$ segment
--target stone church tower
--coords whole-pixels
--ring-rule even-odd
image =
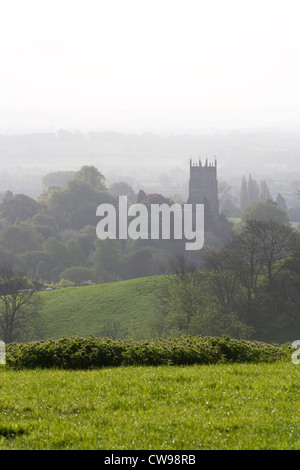
[[[220,216],[219,215],[218,187],[217,174],[217,160],[213,163],[208,163],[207,158],[204,165],[199,158],[199,163],[194,163],[190,160],[189,196],[188,201],[189,204],[204,204],[205,227],[205,231],[210,231],[215,232],[219,227]]]

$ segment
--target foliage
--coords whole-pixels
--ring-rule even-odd
[[[46,189],[50,186],[58,186],[62,188],[66,187],[67,183],[74,177],[75,173],[75,171],[54,171],[56,172],[51,172],[44,176],[42,179],[43,184]]]
[[[9,225],[4,228],[1,233],[1,243],[3,247],[6,251],[12,251],[16,253],[23,253],[27,251],[35,251],[41,249],[41,244],[42,238],[41,234],[36,231],[34,226],[27,223],[22,223],[18,225]]]
[[[33,217],[38,211],[40,207],[38,203],[33,199],[23,194],[17,194],[17,195],[9,197],[3,199],[0,205],[0,218],[4,219],[6,223],[13,224],[18,223],[21,221],[25,221]]]
[[[105,282],[109,282],[114,276],[119,276],[121,269],[121,260],[120,243],[118,240],[108,239],[103,240],[96,240],[95,245],[95,250],[93,258],[93,265],[98,276]]]
[[[171,275],[164,294],[164,319],[159,319],[164,322],[166,334],[172,333],[176,336],[183,334],[220,335],[225,334],[233,335],[237,338],[248,338],[254,330],[245,323],[232,307],[231,302],[235,294],[237,287],[236,277],[231,268],[230,261],[225,257],[221,262],[221,253],[210,251],[205,255],[206,263],[215,269],[198,271],[194,266],[187,262],[184,256],[178,257],[171,266]]]
[[[221,310],[226,313],[233,312],[239,313],[239,318],[249,326],[255,329],[256,333],[270,335],[270,331],[278,330],[284,326],[291,325],[292,320],[295,329],[299,331],[299,316],[293,308],[300,300],[297,292],[300,280],[299,273],[294,267],[297,263],[299,250],[298,245],[299,235],[289,226],[281,223],[274,219],[262,220],[246,220],[242,225],[241,231],[235,234],[230,242],[216,253],[212,251],[205,254],[205,265],[207,269],[207,282],[208,290],[213,296],[219,305]]]
[[[292,350],[287,346],[271,345],[257,342],[233,340],[228,337],[184,337],[169,339],[160,339],[145,341],[121,340],[115,341],[108,339],[90,336],[86,337],[73,337],[67,338],[63,337],[56,341],[52,340],[27,343],[13,343],[7,344],[6,362],[8,368],[16,369],[29,368],[51,368],[74,369],[85,369],[99,367],[132,366],[184,365],[201,364],[212,364],[232,362],[245,363],[272,362],[289,358]]]
[[[115,198],[116,198],[120,196],[127,196],[129,202],[133,203],[134,202],[135,202],[136,197],[135,193],[133,189],[128,183],[124,182],[117,182],[112,184],[109,188],[110,191]]]
[[[98,191],[106,191],[106,187],[104,182],[105,178],[103,174],[99,172],[99,171],[96,167],[92,166],[84,165],[86,166],[81,167],[81,169],[75,173],[73,180],[74,181],[78,180],[89,185],[93,188]]]
[[[82,266],[73,266],[71,267],[66,269],[60,273],[60,278],[66,280],[68,280],[72,282],[77,285],[82,285],[86,284],[90,282],[95,282],[97,281],[97,277],[95,272],[93,268],[86,267]]]
[[[251,220],[265,220],[274,219],[281,223],[285,224],[289,224],[289,219],[287,213],[279,206],[275,203],[271,202],[272,201],[264,202],[259,201],[249,206],[241,213],[242,221]]]
[[[259,201],[264,202],[268,201],[272,201],[272,199],[267,183],[264,181],[257,182],[250,174],[247,181],[246,176],[243,175],[241,183],[240,196],[240,205],[241,211],[244,211],[247,207],[256,203]]]

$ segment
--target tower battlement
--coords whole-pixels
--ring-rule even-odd
[[[193,162],[191,157],[190,162],[190,167],[202,168],[204,169],[213,168],[217,168],[217,162],[216,157],[213,163],[209,162],[208,163],[208,159],[206,159],[204,164],[202,164],[202,162],[200,158],[199,158],[198,162],[194,163]]]

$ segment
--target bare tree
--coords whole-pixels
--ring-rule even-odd
[[[28,278],[23,272],[14,270],[9,266],[2,266],[0,269],[0,339],[7,343],[18,341],[25,341],[30,340],[40,327],[40,318],[39,313],[42,303],[38,290],[41,286],[39,282],[33,279]]]

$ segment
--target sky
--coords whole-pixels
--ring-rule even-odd
[[[300,120],[300,26],[300,0],[52,0],[10,0],[1,4],[0,25],[0,132],[32,131],[59,128],[90,130],[113,130],[129,132],[182,132],[213,128],[238,128],[281,127],[298,130]]]

